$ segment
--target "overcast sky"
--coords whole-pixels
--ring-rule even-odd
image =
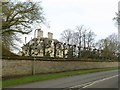
[[[47,32],[52,32],[53,34],[54,39],[58,39],[58,41],[60,37],[62,32],[63,31],[70,28],[74,30],[76,26],[83,25],[87,28],[88,28],[95,32],[96,36],[96,40],[98,40],[104,38],[113,33],[117,33],[118,30],[116,26],[114,25],[115,21],[111,20],[115,17],[115,12],[119,11],[118,10],[118,1],[120,0],[42,0],[42,5],[45,16],[48,22],[49,22],[50,28],[43,26],[42,29],[44,32],[44,37],[47,37]],[[28,41],[35,36],[33,34],[32,32],[28,37],[27,35],[27,41]],[[40,28],[40,24],[39,24],[35,26],[34,29]],[[31,0],[32,1],[40,1],[38,0]],[[29,0],[27,0],[27,1],[31,1]]]
[[[120,0],[43,0],[42,3],[43,9],[48,22],[49,22],[50,26],[50,28],[42,28],[45,33],[44,32],[44,36],[47,36],[47,33],[48,31],[53,32],[54,36],[54,38],[59,39],[62,31],[69,28],[74,30],[76,26],[83,25],[87,28],[89,28],[97,34],[97,37],[95,38],[99,39],[104,38],[113,33],[117,33],[117,27],[115,27],[114,23],[116,23],[112,20],[114,16],[115,18],[115,12],[117,12],[118,8],[118,1]],[[38,27],[39,29],[39,24]]]

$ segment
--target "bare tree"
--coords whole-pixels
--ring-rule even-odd
[[[97,42],[97,45],[100,50],[102,50],[102,57],[106,58],[107,59],[113,59],[111,58],[116,57],[115,53],[117,53],[119,49],[118,47],[119,45],[117,39],[117,35],[115,34],[111,34],[111,35],[104,39],[99,40],[99,42]]]
[[[86,40],[88,49],[89,49],[93,46],[96,34],[95,36],[95,33],[90,30],[86,35]]]
[[[112,19],[116,21],[115,25],[119,26],[118,27],[118,37],[119,47],[120,45],[120,1],[118,4],[118,13],[116,13],[116,17],[115,17]]]
[[[11,48],[9,47],[13,46],[11,47],[16,46],[13,44],[15,44],[14,40],[17,41],[18,41],[21,39],[17,37],[18,33],[21,34],[27,34],[31,32],[32,30],[31,25],[34,23],[41,23],[45,21],[44,14],[43,16],[43,11],[41,5],[39,3],[29,2],[13,2],[9,1],[7,2],[3,2],[2,5],[2,32],[1,31],[2,39],[2,43],[4,47],[4,48],[10,50]]]
[[[119,26],[120,24],[120,12],[119,10],[117,14],[116,12],[116,17],[115,17],[112,19],[117,21],[116,22]]]
[[[74,45],[78,46],[78,57],[82,56],[81,55],[82,42],[82,35],[83,27],[85,26],[82,25],[80,26],[76,26],[76,28],[77,32],[74,32],[73,36],[73,40],[72,38]]]
[[[74,33],[74,38],[73,36],[74,39],[73,40],[75,44],[81,47],[82,37],[82,35],[83,25],[79,26],[76,27],[77,32]]]
[[[86,28],[83,32],[82,30],[82,43],[84,50],[86,47],[86,43],[87,35],[87,31]]]
[[[71,52],[73,50],[74,52],[74,56],[78,56],[80,59],[82,53],[82,57],[84,53],[84,57],[85,55],[86,51],[86,47],[87,45],[89,49],[92,45],[93,45],[95,36],[94,32],[91,31],[87,32],[87,29],[82,25],[79,26],[76,26],[76,30],[75,28],[76,32],[74,32],[70,29],[63,31],[61,35],[62,35],[62,41],[65,43],[73,45],[76,50],[75,50],[72,49],[73,47],[71,49]]]
[[[119,49],[118,46],[117,35],[114,33],[110,35],[106,38],[110,41],[110,45],[108,46],[110,46],[110,50],[114,52],[115,52]]]
[[[61,40],[62,42],[67,44],[71,44],[72,39],[73,35],[73,31],[70,29],[66,29],[68,30],[64,30],[61,34]]]

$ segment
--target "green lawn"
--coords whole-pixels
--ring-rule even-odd
[[[0,81],[0,88],[2,88],[2,81]]]
[[[2,87],[5,87],[15,85],[23,84],[33,82],[45,80],[59,78],[67,76],[70,76],[84,74],[91,73],[103,71],[114,70],[118,68],[107,68],[105,69],[98,69],[86,70],[72,71],[66,72],[62,73],[64,72],[60,73],[55,73],[49,74],[41,75],[27,76],[15,79],[4,80],[2,83]]]

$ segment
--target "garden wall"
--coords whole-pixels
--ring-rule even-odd
[[[75,60],[77,61],[71,60],[45,60],[47,61],[43,60],[35,60],[35,63],[34,60],[11,60],[3,59],[2,62],[2,75],[3,77],[14,76],[28,75],[32,75],[33,71],[33,68],[35,68],[34,71],[35,69],[35,74],[49,73],[56,72],[61,72],[66,71],[77,70],[86,69],[101,68],[105,68],[118,67],[118,62],[101,62],[93,61],[95,62],[85,61],[81,61],[77,60],[79,61]]]

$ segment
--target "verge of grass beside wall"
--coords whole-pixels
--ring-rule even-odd
[[[70,76],[84,74],[91,73],[103,71],[114,70],[119,69],[117,68],[105,68],[103,69],[96,69],[84,70],[74,71],[70,71],[62,73],[58,73],[48,74],[42,75],[28,76],[23,77],[15,79],[5,80],[2,82],[2,87],[4,87],[16,85],[24,84],[33,82],[37,81],[41,81],[51,79],[59,78],[67,76]]]

